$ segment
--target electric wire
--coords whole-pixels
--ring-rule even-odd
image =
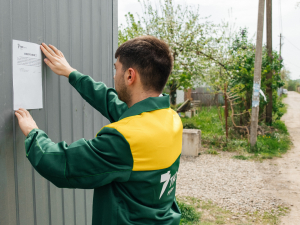
[[[300,51],[300,48],[293,44],[290,40],[285,37],[284,37],[286,40],[298,50]]]
[[[300,66],[298,66],[284,59],[284,62],[288,62],[287,63],[292,65],[298,68],[300,68]]]

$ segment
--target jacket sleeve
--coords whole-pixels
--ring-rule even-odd
[[[65,142],[55,143],[50,140],[45,132],[39,129],[35,129],[30,132],[25,141],[25,145],[26,155],[29,160],[38,173],[58,187],[63,188],[72,188],[93,189],[105,185],[114,181],[119,182],[125,182],[129,180],[133,165],[133,160],[128,142],[117,130],[110,128],[103,128],[96,138],[89,140],[81,139],[69,145]]]
[[[104,83],[100,82],[95,82],[90,76],[84,75],[77,71],[73,71],[69,76],[69,82],[80,94],[89,104],[97,110],[111,122],[115,122],[119,120],[120,116],[128,109],[127,104],[120,100],[119,99],[115,89],[107,87]]]

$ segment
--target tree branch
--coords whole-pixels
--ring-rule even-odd
[[[198,54],[199,56],[199,54],[203,55],[208,58],[214,61],[219,65],[225,69],[227,73],[227,69],[225,65],[220,62],[210,55],[209,55],[205,53],[200,50],[199,50],[195,52]]]

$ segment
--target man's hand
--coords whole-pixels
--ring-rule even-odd
[[[57,74],[60,75],[64,76],[68,78],[70,73],[74,71],[76,71],[76,69],[72,68],[67,61],[64,56],[63,53],[54,46],[49,44],[49,48],[45,43],[42,43],[41,48],[41,49],[47,58],[44,59],[45,63],[49,66],[52,71]]]
[[[19,110],[15,111],[15,114],[18,119],[19,125],[21,129],[21,130],[25,136],[29,136],[27,135],[31,132],[30,131],[36,128],[38,129],[38,128],[35,122],[30,114],[26,109],[20,108]]]

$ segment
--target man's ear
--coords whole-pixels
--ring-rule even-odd
[[[129,68],[128,71],[126,78],[126,81],[128,85],[132,85],[136,80],[137,77],[135,76],[137,75],[135,70],[133,68]]]

